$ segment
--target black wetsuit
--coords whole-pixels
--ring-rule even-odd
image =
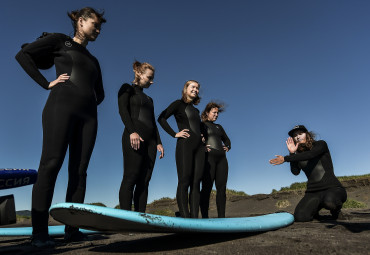
[[[217,210],[219,218],[225,218],[226,194],[226,187],[228,175],[228,162],[226,157],[226,153],[223,147],[225,145],[230,151],[231,147],[231,142],[221,125],[209,121],[205,121],[204,124],[206,128],[206,143],[211,150],[206,153],[205,168],[202,180],[202,186],[200,202],[201,213],[203,218],[208,218],[209,203],[210,195],[213,185],[214,180],[217,192],[216,199]]]
[[[182,100],[176,100],[166,109],[159,116],[158,121],[164,130],[173,137],[175,137],[176,133],[170,126],[166,120],[172,115],[174,115],[178,126],[179,131],[185,129],[189,130],[190,137],[186,138],[178,138],[176,148],[176,161],[178,177],[178,184],[176,197],[181,217],[188,218],[198,218],[199,211],[200,191],[200,183],[203,173],[205,152],[201,137],[201,123],[199,114],[199,110],[194,107],[192,103],[186,103]],[[187,194],[190,186],[190,196]],[[190,205],[190,214],[189,211],[189,203]]]
[[[141,212],[145,212],[146,208],[148,193],[148,188],[156,158],[157,149],[157,145],[161,144],[160,138],[156,124],[154,112],[153,100],[143,92],[142,88],[138,86],[132,86],[128,84],[123,84],[118,94],[119,112],[125,127],[122,139],[122,146],[124,161],[124,174],[119,194],[120,205],[120,209],[131,210],[132,201],[134,197],[134,203],[135,211]],[[129,135],[136,132],[144,141],[140,143],[140,149],[134,150],[131,146]]]
[[[347,200],[347,195],[345,190],[334,174],[333,165],[328,147],[325,141],[321,140],[313,143],[313,146],[311,150],[289,155],[284,157],[285,162],[290,162],[291,167],[291,171],[294,175],[298,175],[301,169],[304,171],[308,179],[307,184],[307,189],[305,195],[296,207],[294,215],[296,221],[308,221],[312,220],[314,216],[317,216],[319,211],[323,208],[330,210],[333,216],[339,212],[343,203]]]
[[[16,59],[31,78],[44,88],[48,89],[49,83],[37,68],[38,61],[42,61],[42,57],[53,58],[55,64],[57,76],[67,72],[71,79],[56,85],[52,88],[42,114],[43,136],[43,145],[37,181],[33,186],[32,201],[32,223],[34,235],[48,233],[48,211],[51,204],[57,175],[62,165],[68,145],[69,147],[69,163],[68,170],[69,178],[66,198],[66,202],[74,202],[83,203],[86,187],[87,170],[90,158],[95,142],[97,130],[97,105],[104,100],[104,93],[100,68],[97,59],[90,54],[86,48],[75,42],[68,36],[61,34],[51,34],[27,45],[16,55]],[[76,229],[68,228],[65,231],[76,231]]]

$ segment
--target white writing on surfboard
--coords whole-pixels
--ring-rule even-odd
[[[0,169],[0,171],[34,171],[31,169],[21,169],[7,168],[2,168],[4,169]]]
[[[5,179],[0,179],[0,188],[4,188],[5,187],[9,188],[11,187],[22,186],[30,184],[30,177],[25,177],[23,178]]]

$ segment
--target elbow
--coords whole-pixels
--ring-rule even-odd
[[[15,58],[19,64],[20,62],[21,64],[21,60],[24,54],[22,50],[21,50],[16,54]]]
[[[299,176],[300,170],[298,169],[292,169],[291,171],[293,175],[297,176],[298,174]]]
[[[97,105],[100,105],[105,98],[105,95],[103,94],[98,97],[97,98]]]
[[[163,119],[164,121],[163,116],[160,115],[157,119],[157,121],[162,127],[163,125]]]

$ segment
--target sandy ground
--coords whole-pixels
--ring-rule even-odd
[[[367,204],[367,209],[344,209],[342,218],[336,221],[328,220],[316,220],[306,223],[295,223],[287,227],[278,230],[260,233],[244,234],[152,234],[137,233],[117,234],[96,234],[90,236],[91,240],[77,243],[64,243],[62,236],[55,239],[57,244],[55,249],[42,250],[31,247],[29,237],[0,237],[0,254],[122,254],[126,253],[131,254],[370,254],[370,185],[347,185],[348,197]],[[227,217],[236,217],[257,215],[279,211],[293,212],[295,206],[304,193],[301,192],[289,192],[285,193],[266,195],[262,194],[248,197],[232,197],[227,200]],[[156,210],[161,207],[166,208],[176,208],[174,203],[166,203],[147,210],[150,211]],[[212,201],[209,215],[215,217],[216,213],[214,201]],[[30,222],[25,221],[11,226],[11,227],[24,226],[29,226]],[[321,210],[322,215],[328,215],[327,210]],[[51,224],[57,223],[51,220]]]

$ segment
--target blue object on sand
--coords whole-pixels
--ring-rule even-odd
[[[51,216],[56,220],[68,225],[93,230],[113,232],[152,232],[157,233],[161,232],[168,233],[183,233],[187,232],[212,233],[232,233],[255,232],[260,232],[278,229],[289,225],[294,222],[294,217],[289,213],[284,212],[252,217],[230,218],[196,219],[182,218],[157,215],[104,207],[84,204],[72,203],[61,203],[53,205],[50,209]]]
[[[32,227],[16,227],[12,228],[0,228],[0,236],[31,236],[32,234]],[[57,226],[49,226],[49,235],[54,236],[59,236],[64,235],[64,231],[65,227],[64,225],[59,225]],[[92,231],[88,230],[80,229],[80,231],[86,234],[92,234],[97,233],[96,231]]]
[[[24,186],[28,185],[33,184],[36,182],[37,178],[37,171],[32,169],[0,169],[0,190]]]

